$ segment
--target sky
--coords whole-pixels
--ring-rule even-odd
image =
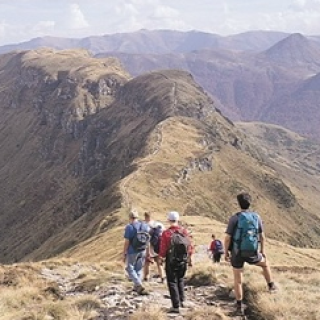
[[[292,33],[299,32],[306,35],[320,35],[320,0],[0,0],[0,45],[22,42],[38,37],[47,36],[78,38],[95,35],[101,35],[136,31],[142,29],[168,29],[185,31],[196,30],[223,35],[235,34],[252,30],[272,30]]]

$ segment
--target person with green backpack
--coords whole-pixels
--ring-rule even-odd
[[[233,268],[234,280],[234,289],[237,302],[236,309],[236,315],[243,316],[244,314],[242,280],[243,282],[243,267],[245,263],[261,267],[270,292],[275,292],[277,288],[272,280],[270,268],[265,253],[265,235],[264,235],[262,222],[260,216],[255,212],[250,210],[251,200],[251,196],[247,193],[244,192],[237,195],[237,200],[240,207],[241,211],[235,214],[230,219],[226,231],[225,241],[224,245],[226,250],[225,255],[225,261],[230,262]]]

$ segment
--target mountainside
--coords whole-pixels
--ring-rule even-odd
[[[24,259],[38,259],[52,256],[68,250],[69,254],[95,255],[96,260],[110,250],[110,257],[116,256],[117,245],[106,247],[105,242],[116,243],[121,239],[123,224],[126,220],[128,208],[133,207],[140,211],[153,210],[164,218],[166,210],[176,209],[184,216],[207,216],[226,223],[231,212],[237,210],[234,201],[235,193],[247,188],[253,194],[255,205],[263,217],[270,236],[297,245],[320,246],[319,232],[320,218],[317,211],[299,201],[300,185],[289,184],[263,160],[263,153],[255,146],[226,118],[215,108],[211,99],[187,72],[171,70],[148,73],[132,79],[115,58],[94,59],[85,51],[57,51],[44,49],[33,51],[7,54],[0,57],[0,111],[0,145],[1,149],[0,172],[1,205],[0,212],[0,261],[7,262]]]
[[[264,123],[254,122],[240,122],[236,124],[237,128],[243,130],[248,140],[259,147],[262,151],[264,161],[270,166],[292,186],[297,189],[297,196],[302,202],[304,207],[320,212],[320,203],[317,201],[319,192],[320,156],[320,143],[316,141],[307,139],[294,132],[279,126]]]
[[[267,57],[271,61],[278,63],[283,66],[287,66],[297,68],[302,65],[304,67],[308,66],[311,70],[315,68],[319,68],[320,64],[319,58],[320,54],[320,46],[316,43],[307,39],[307,38],[300,34],[293,34],[277,43],[273,46],[264,52]]]
[[[299,34],[293,34],[263,53],[254,53],[223,50],[201,50],[187,53],[154,55],[146,54],[132,54],[112,52],[96,55],[100,57],[112,55],[120,59],[131,74],[135,76],[151,70],[176,68],[190,71],[195,79],[214,99],[218,108],[232,120],[259,121],[270,122],[284,126],[301,134],[320,140],[317,123],[319,118],[314,112],[319,100],[316,94],[302,94],[301,83],[307,83],[311,81],[312,77],[320,72],[320,46]],[[314,119],[310,124],[309,117]]]
[[[275,123],[284,126],[302,134],[304,136],[313,138],[319,141],[320,139],[320,130],[319,126],[320,112],[319,108],[320,94],[319,87],[320,89],[320,72],[314,76],[300,82],[290,93],[283,96],[271,103],[267,111],[261,114],[261,121]]]

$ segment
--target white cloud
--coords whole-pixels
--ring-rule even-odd
[[[5,22],[2,21],[0,24],[0,38],[4,37],[5,33],[6,26]]]
[[[171,6],[163,4],[163,1],[155,0],[122,0],[117,2],[116,11],[117,15],[113,18],[110,26],[113,32],[126,32],[130,30],[134,31],[142,28],[149,29],[179,29],[187,28],[187,25],[180,16],[180,12]]]
[[[51,21],[47,20],[49,21],[40,21],[33,26],[31,28],[31,32],[37,35],[38,36],[42,35],[46,35],[53,32],[56,24],[55,21]]]
[[[71,29],[81,29],[89,27],[89,24],[86,19],[84,15],[81,10],[79,5],[75,3],[74,3],[69,6],[70,14],[70,19],[68,24]]]

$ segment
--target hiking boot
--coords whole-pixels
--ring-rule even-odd
[[[179,314],[180,312],[179,308],[177,308],[171,307],[167,312],[167,313],[174,314]]]
[[[269,292],[272,293],[276,293],[278,290],[277,286],[273,283],[272,282],[270,286],[269,284]]]
[[[235,312],[235,316],[244,316],[245,314],[243,305],[237,305],[236,308]]]
[[[137,286],[135,291],[140,295],[147,295],[149,294],[143,286]]]

